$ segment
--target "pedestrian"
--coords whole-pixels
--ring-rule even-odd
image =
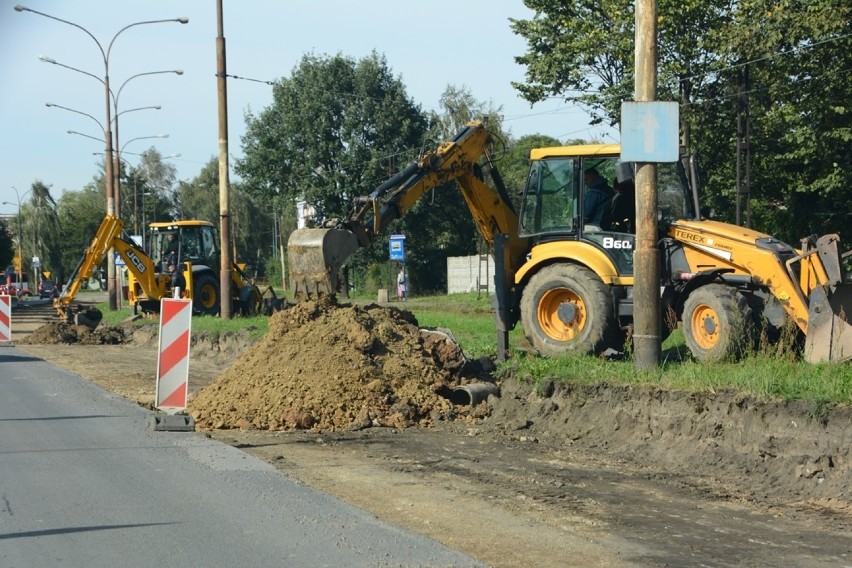
[[[170,276],[173,293],[173,298],[181,298],[186,288],[186,280],[184,275],[182,265],[179,269],[175,263],[169,263],[168,270]]]
[[[399,271],[397,278],[397,296],[399,300],[406,300],[407,282],[404,268]]]

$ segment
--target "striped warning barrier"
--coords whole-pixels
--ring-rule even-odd
[[[156,407],[171,414],[175,413],[186,408],[188,389],[188,380],[191,318],[192,314],[192,300],[162,298],[161,302],[159,332],[158,366],[156,396]]]
[[[7,295],[0,295],[0,341],[5,342],[11,341],[11,296]]]

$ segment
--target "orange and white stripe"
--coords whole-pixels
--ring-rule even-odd
[[[188,391],[188,378],[190,347],[190,335],[192,308],[192,300],[163,298],[161,301],[159,335],[158,364],[156,398],[156,407],[172,414],[186,408]]]
[[[0,295],[0,342],[6,342],[11,341],[11,296],[7,295]]]

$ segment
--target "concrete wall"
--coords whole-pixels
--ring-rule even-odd
[[[451,294],[455,293],[474,292],[478,290],[478,285],[487,286],[489,295],[494,293],[494,261],[492,255],[483,255],[482,260],[480,255],[461,257],[447,257],[447,271],[448,293]]]

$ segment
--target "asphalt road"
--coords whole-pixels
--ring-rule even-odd
[[[289,479],[269,465],[198,433],[152,431],[147,424],[150,412],[9,345],[1,345],[0,352],[0,565],[6,568],[52,566],[95,568],[99,567],[284,566],[291,567],[348,566],[482,566],[476,561],[422,536],[382,522],[375,517]]]

